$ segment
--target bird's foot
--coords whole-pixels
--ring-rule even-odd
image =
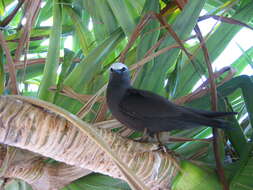
[[[169,154],[173,157],[179,157],[179,154],[178,154],[174,151],[168,148],[164,145],[160,143],[159,142],[158,147],[155,151],[161,151],[165,153]]]
[[[137,139],[135,139],[136,142],[149,143],[149,137],[151,136],[148,135],[147,128],[145,128],[143,132],[143,135]]]
[[[134,139],[134,141],[144,143],[149,143],[149,137],[147,136],[144,136]]]

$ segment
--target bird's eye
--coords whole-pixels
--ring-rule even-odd
[[[122,72],[126,71],[126,68],[124,66],[123,68],[119,70]]]
[[[110,68],[110,71],[113,72],[113,68]]]

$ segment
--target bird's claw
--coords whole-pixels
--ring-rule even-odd
[[[153,151],[161,151],[168,154],[172,155],[174,157],[179,157],[179,155],[174,151],[168,148],[164,145],[159,143],[157,149]]]

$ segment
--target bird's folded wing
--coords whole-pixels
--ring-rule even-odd
[[[138,118],[144,118],[142,117],[151,118],[157,118],[162,117],[160,118],[169,117],[176,118],[181,116],[181,112],[178,110],[177,106],[168,101],[164,98],[151,92],[137,89],[131,88],[126,93],[122,99],[119,106],[121,112],[130,116]]]

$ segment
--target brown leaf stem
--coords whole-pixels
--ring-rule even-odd
[[[197,24],[194,29],[201,44],[204,55],[205,60],[208,70],[210,81],[210,85],[211,103],[211,107],[213,111],[217,111],[217,91],[215,81],[215,79],[212,67],[211,62],[206,45],[205,46],[204,40],[199,27]],[[218,175],[221,182],[224,190],[229,190],[229,186],[225,176],[224,171],[221,160],[219,149],[219,134],[218,129],[214,128],[213,129],[213,146],[216,163],[217,171],[218,169]]]

